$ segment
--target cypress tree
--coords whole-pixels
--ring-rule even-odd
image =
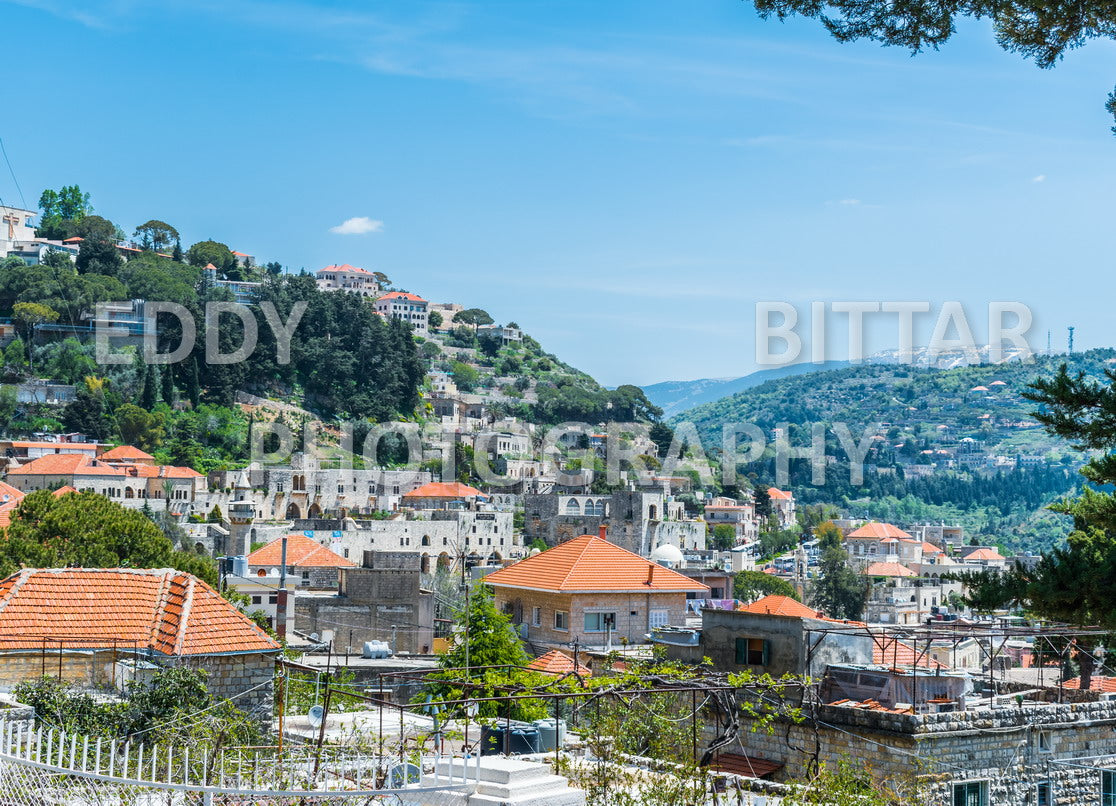
[[[145,372],[141,398],[141,404],[143,408],[149,411],[153,410],[157,403],[158,396],[157,387],[157,371],[154,365],[148,364],[145,367]]]
[[[174,375],[171,367],[167,366],[162,373],[162,387],[161,391],[163,400],[169,405],[173,406],[177,399],[176,390],[174,383]]]
[[[192,407],[196,409],[200,401],[200,385],[199,381],[197,359],[192,357],[187,369],[186,384],[186,393]]]

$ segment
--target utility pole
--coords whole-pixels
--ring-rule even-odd
[[[465,616],[464,621],[464,646],[465,678],[469,679],[469,668],[470,664],[469,653],[470,649],[469,644],[469,632],[470,616],[469,587],[466,577],[466,553],[462,548],[461,559],[461,564],[462,584],[464,591],[465,606],[464,611]]]
[[[281,562],[279,588],[277,596],[276,625],[276,633],[280,640],[285,640],[287,627],[287,552],[288,538],[283,536],[281,546]]]

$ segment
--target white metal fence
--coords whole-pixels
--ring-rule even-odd
[[[462,803],[461,795],[474,789],[476,770],[472,764],[459,765],[460,777],[438,776],[435,765],[439,758],[409,758],[363,753],[355,748],[328,746],[321,748],[294,747],[280,752],[275,748],[194,748],[124,742],[78,735],[23,722],[4,722],[0,728],[0,806],[133,806],[193,804],[231,804],[259,806],[392,803],[437,806]]]

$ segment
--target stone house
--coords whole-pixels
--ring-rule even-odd
[[[428,301],[417,295],[410,293],[398,291],[392,291],[376,299],[374,305],[376,312],[388,319],[396,319],[409,323],[417,334],[424,336],[428,334]]]
[[[796,525],[796,503],[792,492],[781,490],[770,486],[767,490],[772,512],[775,516],[780,529],[788,529]]]
[[[375,274],[364,269],[347,264],[331,265],[319,270],[315,274],[315,282],[320,291],[341,291],[358,294],[363,297],[375,299],[382,295],[382,287]]]
[[[433,646],[434,597],[432,592],[422,588],[419,555],[408,552],[387,552],[365,551],[361,567],[340,568],[336,593],[302,592],[295,601],[295,617],[299,632],[316,634],[332,642],[335,652],[349,647],[358,652],[364,642],[376,640],[388,642],[394,651],[416,654],[428,654]]]
[[[703,598],[709,595],[708,587],[682,574],[645,559],[606,540],[603,528],[598,536],[583,535],[490,574],[483,579],[493,588],[496,606],[509,615],[533,645],[545,646],[569,645],[604,646],[611,642],[646,643],[646,637],[654,628],[685,623],[687,593],[696,593]]]
[[[207,584],[189,574],[171,569],[26,569],[0,581],[0,685],[10,686],[49,674],[84,687],[118,686],[125,675],[122,664],[127,661],[143,661],[160,665],[184,665],[207,670],[209,690],[218,698],[236,697],[237,706],[258,716],[271,717],[273,667],[281,646]]]

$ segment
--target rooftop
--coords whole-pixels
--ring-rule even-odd
[[[355,563],[339,555],[304,534],[295,534],[287,535],[287,565],[306,568],[311,567],[355,567]],[[248,555],[247,561],[250,566],[279,566],[282,561],[282,546],[284,538],[279,538]]]
[[[424,498],[446,498],[451,499],[477,497],[486,497],[480,490],[460,482],[431,482],[417,488],[409,493],[404,494],[403,498],[419,499]]]
[[[485,581],[495,586],[566,593],[581,592],[710,592],[708,587],[690,578],[630,552],[599,536],[583,535],[485,576]]]
[[[554,649],[536,658],[529,663],[526,668],[540,673],[558,676],[565,675],[575,671],[574,659],[560,650]],[[591,670],[579,662],[575,667],[578,674],[585,677],[591,676]]]
[[[896,538],[903,538],[912,539],[910,534],[889,523],[875,522],[871,522],[862,526],[849,534],[848,538],[872,538],[879,539],[891,537]]]
[[[113,647],[148,649],[166,656],[183,656],[276,651],[281,647],[207,584],[187,573],[171,569],[66,569],[26,569],[0,581],[0,651],[42,649],[45,640],[85,649]]]

